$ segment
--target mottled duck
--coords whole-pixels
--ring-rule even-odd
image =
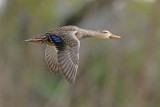
[[[51,31],[45,33],[29,39],[25,40],[27,42],[32,42],[40,44],[46,44],[47,46],[45,52],[45,57],[49,68],[56,74],[61,71],[66,79],[69,81],[67,82],[73,83],[75,82],[78,66],[79,58],[79,54],[80,42],[79,40],[92,37],[105,39],[116,38],[122,38],[119,36],[113,35],[113,34],[106,30],[99,31],[89,30],[83,29],[76,26],[65,26],[61,27]]]

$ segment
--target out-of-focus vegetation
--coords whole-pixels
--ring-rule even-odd
[[[160,107],[160,4],[159,0],[0,0],[0,70],[0,107]],[[53,75],[47,66],[44,55],[45,46],[29,43],[25,43],[24,40],[37,35],[61,26],[68,25],[71,24],[76,25],[83,28],[96,30],[99,29],[106,29],[118,35],[122,35],[122,39],[116,40],[87,39],[81,41],[80,57],[80,61],[78,73],[75,85],[71,86],[65,81],[62,75]]]

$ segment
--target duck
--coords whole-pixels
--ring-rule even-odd
[[[39,35],[26,40],[24,41],[29,42],[31,42],[40,44],[44,44],[46,45],[45,54],[45,58],[48,65],[48,66],[53,73],[56,74],[60,72],[64,75],[65,79],[70,83],[75,83],[78,67],[79,62],[79,58],[80,40],[82,39],[94,37],[93,38],[109,39],[113,39],[111,38],[118,39],[122,37],[118,36],[117,36],[113,34],[107,30],[87,30],[76,26],[70,25],[67,26],[63,26]]]

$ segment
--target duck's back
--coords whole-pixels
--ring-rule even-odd
[[[77,31],[79,28],[76,26],[68,25],[70,26],[65,26],[52,30],[47,33],[50,33],[60,35],[60,34],[73,31]]]

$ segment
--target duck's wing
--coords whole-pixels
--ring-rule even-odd
[[[77,38],[76,36],[75,38],[75,32],[67,32],[59,34],[61,36],[57,36],[53,34],[50,34],[50,38],[54,44],[57,50],[58,50],[57,54],[59,66],[64,75],[64,76],[70,83],[74,83],[75,81],[76,76],[78,67],[79,58],[79,54],[80,42]]]
[[[78,68],[79,55],[78,50],[79,52],[79,47],[78,45],[71,48],[72,47],[66,47],[65,50],[61,51],[58,51],[58,61],[61,69],[65,77],[70,83],[74,83],[75,81],[76,76]]]
[[[45,52],[45,56],[48,66],[54,74],[57,74],[59,71],[59,67],[57,55],[58,50],[57,50],[55,46],[47,46]]]

